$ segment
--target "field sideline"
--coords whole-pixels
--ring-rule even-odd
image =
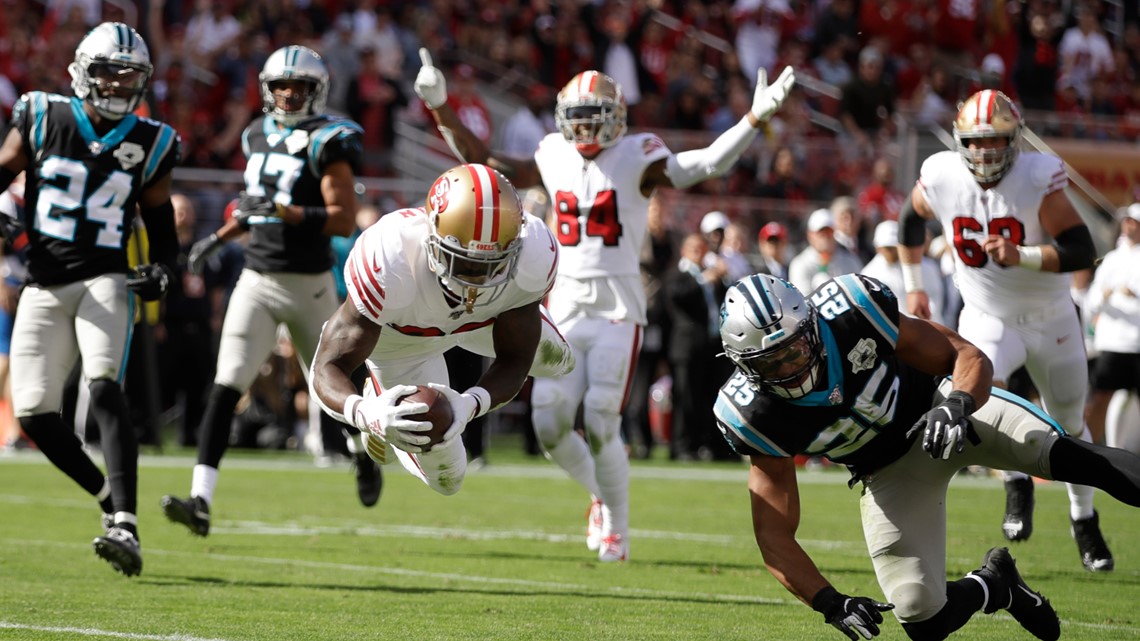
[[[462,491],[454,497],[439,497],[398,468],[386,468],[384,497],[376,508],[364,509],[356,501],[352,474],[346,466],[318,470],[302,455],[233,453],[223,462],[210,538],[197,538],[164,520],[157,502],[162,493],[186,493],[193,459],[187,454],[142,457],[139,513],[144,556],[143,575],[132,580],[119,576],[91,552],[90,539],[100,532],[98,506],[35,452],[0,459],[0,535],[6,551],[0,558],[0,639],[206,641],[403,639],[606,640],[839,640],[845,638],[790,595],[767,573],[751,535],[744,464],[673,465],[635,460],[632,474],[631,561],[621,565],[599,565],[583,543],[586,496],[552,464],[493,449],[494,464],[469,476]],[[1083,571],[1068,532],[1066,495],[1061,484],[1039,485],[1036,533],[1030,542],[1011,548],[1026,579],[1053,601],[1063,621],[1063,639],[1140,639],[1140,555],[1128,545],[1140,529],[1140,512],[1098,493],[1103,528],[1118,562],[1115,574],[1095,575]],[[840,591],[881,597],[863,546],[855,493],[846,489],[846,473],[827,471],[801,474],[804,511],[800,540]],[[950,494],[949,572],[955,576],[976,567],[986,548],[1002,544],[999,523],[1005,496],[997,479],[960,478]],[[1032,638],[1004,613],[977,617],[958,636],[982,641]],[[890,616],[879,639],[907,640],[899,624]]]

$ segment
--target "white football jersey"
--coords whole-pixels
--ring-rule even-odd
[[[981,188],[956,151],[944,151],[930,157],[923,163],[918,183],[952,245],[955,265],[955,280],[965,304],[999,317],[1017,316],[1069,300],[1070,274],[1037,271],[1016,266],[1007,267],[996,264],[981,248],[988,235],[1002,235],[1018,245],[1033,246],[1052,242],[1040,225],[1039,210],[1044,197],[1066,187],[1067,175],[1062,160],[1054,155],[1021,151],[1013,166],[996,187],[986,190]]]
[[[558,285],[548,304],[556,321],[578,312],[607,318],[645,323],[645,293],[640,278],[639,256],[646,234],[649,199],[641,194],[641,181],[649,164],[670,156],[671,152],[658,136],[646,133],[625,136],[591,160],[583,158],[574,146],[559,133],[552,133],[543,139],[535,153],[535,160],[551,202],[557,238],[562,247]],[[560,309],[571,304],[574,309]]]
[[[553,234],[540,219],[525,212],[520,235],[522,245],[515,274],[499,298],[487,305],[476,305],[470,314],[461,306],[450,305],[436,276],[429,268],[426,241],[430,234],[430,223],[424,208],[398,210],[384,216],[360,235],[347,259],[344,270],[349,297],[359,313],[383,327],[379,340],[370,358],[377,364],[405,358],[420,358],[441,353],[464,341],[464,333],[491,326],[500,313],[540,301],[552,286],[558,266],[559,248]]]

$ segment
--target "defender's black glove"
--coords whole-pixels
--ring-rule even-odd
[[[224,246],[224,242],[215,234],[211,234],[209,237],[198,240],[191,247],[188,257],[187,269],[191,274],[200,275],[207,261]]]
[[[251,195],[243,191],[239,195],[238,203],[233,213],[233,218],[243,230],[248,230],[252,224],[263,224],[269,222],[280,222],[281,205],[264,196]]]
[[[13,250],[17,252],[21,251],[26,248],[28,241],[27,233],[23,224],[19,219],[8,215],[0,214],[0,234],[4,239],[6,245]]]
[[[857,641],[859,635],[868,640],[881,633],[878,625],[884,621],[881,612],[888,611],[894,608],[894,604],[878,602],[868,597],[857,596],[851,597],[840,593],[829,585],[820,591],[811,601],[812,608],[824,615],[826,621],[842,632],[853,641]]]
[[[162,298],[169,289],[171,278],[169,268],[159,263],[141,265],[132,272],[128,272],[126,284],[128,289],[137,294],[143,301],[153,301]]]
[[[907,433],[908,438],[919,430],[923,430],[922,448],[933,458],[946,460],[955,452],[960,453],[964,450],[966,439],[976,445],[981,442],[968,418],[976,409],[976,402],[967,392],[956,390],[950,393],[946,400],[923,415]]]

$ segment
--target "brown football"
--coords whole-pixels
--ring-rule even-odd
[[[412,403],[421,402],[429,406],[426,412],[407,416],[408,420],[425,421],[432,423],[432,428],[428,435],[431,440],[427,445],[423,446],[425,452],[443,441],[443,437],[453,421],[453,413],[452,408],[446,397],[439,392],[425,385],[417,385],[417,390],[411,394],[402,398],[399,403]]]

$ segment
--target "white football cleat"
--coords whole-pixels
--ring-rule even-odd
[[[629,544],[625,536],[618,534],[613,534],[604,538],[598,551],[598,558],[600,562],[625,562],[628,558]]]
[[[589,508],[586,513],[587,523],[587,531],[586,542],[587,548],[591,551],[597,551],[601,546],[603,537],[602,533],[603,525],[602,500],[594,498]]]

